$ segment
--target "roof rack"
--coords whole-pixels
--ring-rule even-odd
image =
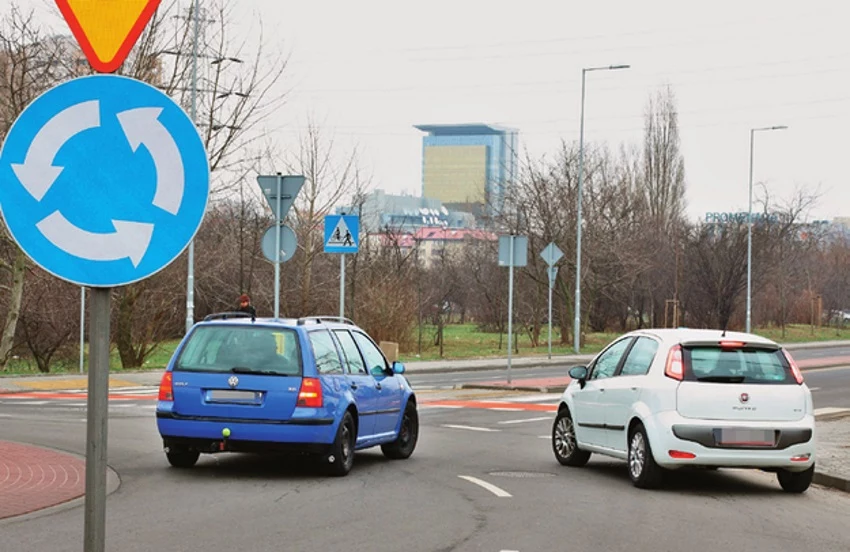
[[[251,318],[253,323],[257,317],[249,313],[238,311],[235,312],[226,312],[216,313],[208,315],[204,318],[204,321],[219,320],[225,320],[229,318]]]
[[[356,325],[353,321],[347,318],[338,316],[328,316],[321,315],[317,316],[300,317],[297,321],[297,325],[304,325],[310,322],[314,323],[319,324],[326,322],[334,322],[347,324],[352,325]]]

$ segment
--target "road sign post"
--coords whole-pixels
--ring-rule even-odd
[[[279,319],[280,311],[280,263],[288,259],[281,260],[281,243],[288,238],[283,235],[283,222],[293,204],[305,181],[305,177],[298,175],[284,175],[278,173],[274,175],[261,175],[257,177],[257,181],[275,217],[275,223],[273,227],[274,241],[274,252],[271,260],[275,266],[274,289],[274,317]]]
[[[344,318],[345,296],[345,253],[357,253],[359,246],[359,217],[355,215],[326,215],[324,222],[324,252],[329,253],[340,253],[340,299],[339,304],[340,318]]]
[[[557,275],[558,268],[554,265],[563,257],[563,253],[554,242],[552,242],[539,254],[546,262],[548,266],[547,272],[549,285],[548,294],[548,359],[551,360],[552,354],[552,294]]]
[[[84,533],[84,548],[86,552],[96,551],[100,552],[105,549],[105,526],[107,451],[110,331],[110,288],[93,288],[92,293],[91,318],[91,336],[90,367],[88,377],[87,408],[87,428]]]
[[[514,267],[523,267],[527,265],[527,249],[528,239],[524,236],[516,236],[512,234],[511,235],[499,237],[499,258],[498,262],[499,266],[509,266],[508,327],[507,383],[511,385],[511,365],[513,341],[512,320],[513,294],[513,272]]]

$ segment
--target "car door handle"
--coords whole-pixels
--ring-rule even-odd
[[[380,383],[376,383],[376,389],[381,391],[382,387]]]
[[[603,387],[602,389],[598,389],[599,392],[604,393],[605,391],[605,390]]]
[[[631,387],[632,392],[633,391],[637,391],[638,389],[638,387]]]
[[[350,386],[352,390],[356,390],[358,388],[357,384],[352,382],[350,385]]]

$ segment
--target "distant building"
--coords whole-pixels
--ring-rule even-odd
[[[381,233],[372,235],[381,247],[396,246],[403,252],[415,252],[419,261],[424,268],[430,268],[443,256],[451,257],[457,255],[463,251],[464,247],[474,242],[488,241],[493,242],[498,241],[498,236],[494,233],[478,229],[467,228],[463,229],[457,229],[437,227],[422,227],[412,233]]]
[[[391,195],[382,190],[375,190],[365,196],[361,206],[349,206],[336,209],[337,213],[356,214],[360,215],[360,224],[366,233],[372,233],[389,231],[393,232],[410,233],[422,227],[441,227],[466,228],[474,226],[476,219],[469,213],[449,211],[440,200],[407,195]]]
[[[491,215],[501,210],[508,186],[514,181],[517,173],[517,139],[518,131],[514,129],[483,124],[461,124],[457,125],[416,125],[417,129],[428,133],[423,139],[422,182],[422,197],[437,199],[449,209],[468,212],[478,215]]]

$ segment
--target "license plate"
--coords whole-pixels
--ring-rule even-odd
[[[209,400],[216,401],[254,401],[261,398],[262,392],[237,390],[211,390],[209,394]]]
[[[719,444],[725,445],[748,446],[773,446],[775,443],[775,434],[773,430],[763,430],[740,428],[722,428],[720,432]]]

